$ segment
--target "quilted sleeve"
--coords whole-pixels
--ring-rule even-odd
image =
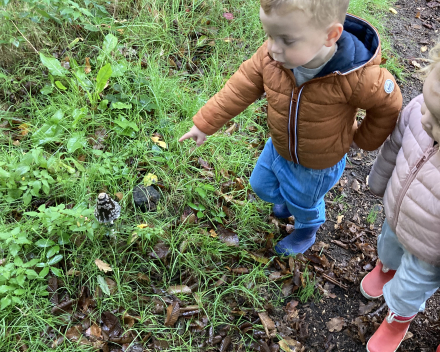
[[[267,47],[265,42],[250,59],[242,63],[237,72],[233,74],[222,89],[210,99],[197,113],[193,118],[194,124],[203,132],[209,135],[213,134],[223,126],[228,121],[239,114],[244,110],[264,93],[263,79],[262,75],[263,67],[263,59],[267,54]]]
[[[387,138],[392,132],[396,124],[402,105],[402,96],[399,88],[393,76],[385,69],[375,65],[365,67],[360,73],[358,82],[356,87],[349,102],[350,105],[366,110],[366,115],[360,126],[354,136],[355,143],[361,148],[368,151],[375,150],[380,147]]]
[[[412,100],[402,112],[400,116],[396,127],[390,137],[387,139],[373,165],[369,178],[369,186],[372,193],[383,197],[388,182],[392,174],[395,167],[397,155],[402,145],[402,139],[405,130],[413,113],[419,111],[421,102],[423,99],[421,95]]]

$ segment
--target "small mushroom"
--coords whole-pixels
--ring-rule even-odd
[[[107,224],[113,224],[113,220],[114,221],[119,218],[121,209],[121,207],[118,202],[114,201],[108,194],[104,193],[100,193],[98,196],[95,211],[94,213],[96,218],[100,223]]]

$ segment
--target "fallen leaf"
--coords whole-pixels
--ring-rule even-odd
[[[234,268],[231,270],[233,273],[240,274],[247,274],[249,273],[249,269],[244,267],[240,267],[242,268]]]
[[[237,123],[233,123],[231,127],[228,128],[225,132],[225,134],[231,135],[238,129],[238,125]]]
[[[162,259],[166,257],[168,255],[169,251],[169,247],[165,244],[161,242],[158,242],[153,248],[153,252],[150,253],[150,256],[154,257],[152,258]]]
[[[120,202],[123,198],[123,193],[121,192],[116,192],[115,195],[116,197]]]
[[[95,263],[99,269],[100,271],[104,271],[106,273],[113,270],[110,266],[110,265],[99,259],[95,259]]]
[[[269,276],[269,280],[276,280],[282,277],[283,276],[281,272],[272,272]]]
[[[423,53],[427,51],[428,49],[428,47],[426,46],[422,46],[421,49],[422,54]]]
[[[204,169],[209,170],[213,170],[213,168],[209,166],[209,165],[206,161],[201,158],[200,159],[199,157],[198,162]]]
[[[345,321],[344,318],[340,317],[336,317],[334,318],[333,318],[328,322],[326,324],[327,327],[330,332],[334,332],[335,331],[340,332],[345,325]]]
[[[147,228],[150,226],[147,224],[140,224],[136,226],[141,229]]]
[[[415,18],[420,19],[421,15],[420,11],[416,13]]]
[[[163,141],[160,140],[160,137],[154,136],[152,137],[151,138],[151,139],[154,143],[158,145],[164,149],[167,149],[167,144]]]
[[[138,273],[137,276],[138,280],[148,282],[150,281],[149,277],[147,275],[143,273]]]
[[[20,129],[20,135],[22,136],[26,136],[29,132],[29,125],[27,123],[23,123],[18,126],[18,129]]]
[[[396,9],[395,11],[395,9],[390,7],[389,10],[390,12],[396,15],[398,13]]]
[[[228,246],[233,246],[238,247],[239,245],[239,239],[237,234],[231,231],[230,231],[219,225],[216,230],[217,234],[219,235],[219,239]]]
[[[218,236],[214,230],[212,228],[210,231],[210,236],[214,238],[216,238]]]
[[[290,338],[286,338],[280,341],[279,340],[279,345],[283,351],[288,352],[300,352],[304,351],[304,348],[301,343],[297,341]]]
[[[192,291],[188,286],[184,285],[177,285],[175,286],[170,286],[167,291],[170,294],[191,294],[192,292]]]
[[[268,337],[271,338],[276,336],[276,327],[274,321],[270,318],[266,312],[259,312],[258,315],[265,330]]]
[[[402,341],[402,342],[406,340],[410,339],[414,336],[413,333],[412,333],[409,331],[408,331],[405,336],[403,340]]]
[[[87,74],[91,72],[91,67],[90,63],[89,59],[90,61],[89,57],[86,57],[85,60],[85,66],[84,70],[86,74]]]
[[[78,276],[82,273],[80,271],[76,270],[73,268],[69,269],[66,273],[66,276]]]
[[[12,144],[15,146],[20,146],[20,144],[21,144],[19,140],[15,140]]]
[[[260,263],[265,264],[269,263],[270,259],[262,256],[253,254],[249,252],[249,256],[254,260]]]
[[[370,301],[366,304],[360,301],[359,312],[360,315],[365,315],[369,313],[374,309],[376,308],[377,304],[375,301]]]
[[[360,184],[359,183],[356,179],[352,182],[351,187],[354,191],[359,191],[360,187]]]
[[[168,327],[173,327],[179,317],[180,313],[180,307],[178,302],[177,301],[173,301],[167,308],[166,320],[165,321],[164,325]]]
[[[151,184],[156,184],[158,181],[158,177],[156,175],[149,173],[144,177],[143,182],[144,186],[147,187],[153,185]]]
[[[105,281],[107,284],[110,291],[110,294],[114,294],[117,290],[117,286],[116,282],[111,279],[107,277],[106,276]]]
[[[413,66],[419,69],[421,68],[421,66],[417,61],[413,60],[411,63]]]
[[[84,332],[85,336],[89,338],[91,341],[95,341],[101,339],[102,339],[102,331],[100,327],[94,323]]]

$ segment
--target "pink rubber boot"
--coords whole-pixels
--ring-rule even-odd
[[[366,298],[371,299],[375,299],[381,297],[383,294],[383,289],[384,285],[390,281],[394,276],[396,270],[391,270],[383,266],[382,262],[378,261],[376,267],[369,273],[364,277],[360,285],[361,292]]]
[[[368,342],[366,347],[368,352],[393,352],[397,351],[407,332],[411,322],[416,315],[409,317],[401,317],[390,311],[388,315],[384,320],[378,329],[370,339]]]

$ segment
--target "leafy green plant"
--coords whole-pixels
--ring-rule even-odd
[[[315,288],[316,282],[315,277],[311,278],[311,274],[309,271],[307,265],[302,275],[303,277],[302,281],[303,285],[299,290],[297,294],[298,298],[303,304],[313,297],[317,298],[317,293],[315,292]]]

